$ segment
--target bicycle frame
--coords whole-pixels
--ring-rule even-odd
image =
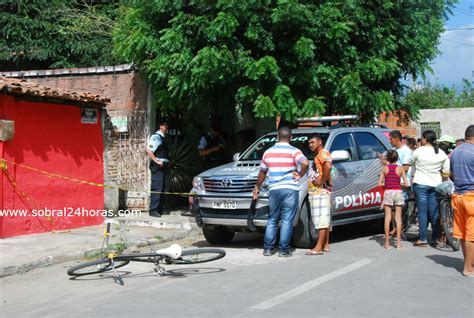
[[[173,244],[169,247],[148,253],[124,254],[120,254],[113,250],[108,251],[106,256],[96,260],[79,264],[68,269],[67,273],[71,276],[80,276],[101,273],[110,270],[114,272],[114,281],[124,285],[123,279],[116,269],[126,265],[130,262],[143,262],[155,264],[154,273],[157,276],[162,276],[166,273],[161,263],[180,265],[203,263],[213,261],[221,258],[225,256],[225,251],[220,249],[206,248],[189,249],[183,250],[179,244]],[[104,238],[102,244],[101,255],[104,255],[104,246],[109,247],[110,227],[110,223],[108,223],[104,232]]]
[[[120,261],[127,262],[133,261],[136,262],[142,262],[151,263],[155,264],[154,273],[157,276],[163,276],[165,273],[165,269],[159,263],[164,261],[168,263],[170,259],[176,259],[180,257],[182,252],[182,248],[178,244],[174,244],[169,247],[165,249],[158,250],[152,253],[128,254],[124,254],[120,255],[115,251],[109,251],[105,259],[109,259],[110,263],[110,267],[114,274],[114,281],[124,285],[124,282],[121,276],[116,269],[115,263]],[[111,223],[107,223],[106,228],[103,235],[104,239],[102,246],[101,253],[102,256],[104,249],[104,242],[106,247],[110,247],[109,243]]]

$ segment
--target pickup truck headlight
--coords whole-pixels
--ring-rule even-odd
[[[192,184],[193,184],[193,188],[196,190],[204,190],[204,186],[202,177],[196,176],[198,177],[194,177]]]

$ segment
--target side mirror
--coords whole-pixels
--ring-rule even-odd
[[[241,153],[234,153],[233,158],[233,160],[234,162],[239,160],[240,154]]]
[[[333,161],[337,162],[338,161],[347,161],[351,159],[351,157],[348,151],[344,150],[336,150],[331,153],[331,157]]]

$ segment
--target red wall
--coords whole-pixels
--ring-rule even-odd
[[[81,124],[80,107],[67,105],[16,100],[13,96],[0,95],[0,119],[14,120],[15,130],[14,140],[10,141],[0,142],[0,154],[6,160],[56,174],[103,184],[103,144],[99,113],[98,124]],[[0,183],[0,210],[27,210],[27,217],[0,216],[0,237],[6,237],[99,224],[103,222],[103,215],[81,214],[75,215],[76,209],[102,210],[104,205],[104,193],[103,188],[52,177],[7,162],[9,174],[17,188],[9,181],[6,174],[2,173]],[[38,215],[34,217],[32,209],[62,210],[50,219]]]

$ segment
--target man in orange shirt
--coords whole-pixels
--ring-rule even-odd
[[[452,154],[450,163],[455,189],[452,199],[452,203],[454,210],[454,227],[453,236],[461,240],[461,244],[464,258],[464,264],[463,275],[474,278],[474,125],[470,125],[465,132],[465,136],[466,142],[455,148]]]
[[[308,191],[312,221],[314,226],[318,231],[318,236],[316,245],[307,251],[305,255],[321,255],[325,252],[329,252],[329,230],[331,226],[331,190],[332,186],[331,177],[332,160],[329,151],[323,148],[322,139],[319,134],[314,134],[309,137],[308,142],[310,150],[315,154],[313,164],[308,177]]]

